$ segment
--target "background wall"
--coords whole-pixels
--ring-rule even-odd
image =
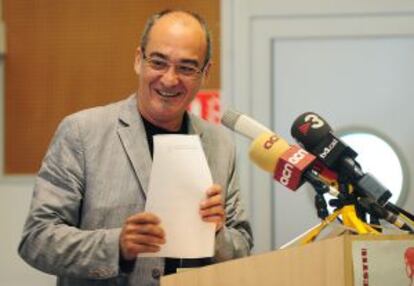
[[[134,92],[137,87],[137,79],[133,69],[133,62],[140,35],[148,16],[165,9],[187,9],[202,14],[210,25],[212,35],[213,63],[211,76],[204,86],[208,89],[218,89],[220,85],[220,12],[218,0],[210,1],[185,0],[171,1],[162,0],[154,1],[79,0],[65,1],[42,0],[38,1],[16,0],[4,0],[4,12],[6,27],[7,49],[5,81],[5,150],[4,171],[8,174],[28,174],[36,172],[58,122],[66,115],[78,110],[122,99]]]
[[[290,142],[295,142],[290,135],[290,128],[296,118],[305,111],[315,111],[325,118],[335,131],[355,128],[375,131],[391,141],[406,162],[407,194],[401,204],[407,210],[414,210],[414,196],[411,180],[414,174],[414,140],[411,124],[414,120],[412,109],[414,103],[412,79],[414,72],[414,4],[410,1],[276,1],[259,1],[236,0],[222,2],[223,52],[223,97],[233,106],[268,126]],[[255,237],[255,252],[262,252],[279,247],[318,222],[313,205],[313,190],[306,186],[293,193],[272,180],[271,176],[251,164],[247,158],[248,140],[237,136],[242,182],[250,211]],[[387,165],[381,158],[381,154],[377,154],[379,164]]]

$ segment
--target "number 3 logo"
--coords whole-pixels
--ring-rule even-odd
[[[311,123],[311,127],[314,129],[317,129],[323,126],[324,125],[324,121],[315,114],[309,114],[304,118],[305,120],[305,122],[307,122]]]

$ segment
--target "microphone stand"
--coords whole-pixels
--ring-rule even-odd
[[[329,185],[319,179],[317,175],[311,171],[306,173],[305,176],[307,180],[312,186],[316,193],[315,198],[315,204],[318,215],[322,220],[320,224],[309,232],[305,237],[300,240],[300,244],[303,245],[314,241],[324,228],[340,216],[342,217],[342,224],[354,230],[359,234],[380,234],[379,232],[369,225],[359,219],[356,213],[356,210],[351,198],[349,192],[345,192],[345,196],[343,192],[333,191]],[[323,195],[328,192],[337,196],[338,208],[332,214],[328,215],[327,207],[325,199]],[[345,184],[344,188],[348,188]]]
[[[370,233],[377,234],[381,231],[376,228],[373,228],[371,225],[367,224],[367,213],[371,214],[370,215],[370,224],[379,225],[379,220],[376,213],[370,212],[367,211],[369,210],[359,203],[358,198],[358,192],[350,182],[347,176],[342,175],[338,177],[338,184],[339,192],[343,195],[342,199],[331,200],[331,205],[335,207],[339,210],[342,218],[342,224],[346,225],[355,229],[360,234]]]
[[[362,189],[357,186],[354,186],[346,175],[343,175],[338,178],[340,191],[347,196],[347,200],[346,204],[353,204],[355,207],[357,216],[365,222],[368,213],[370,216],[370,223],[377,231],[382,232],[380,225],[380,219],[385,220],[399,229],[410,233],[414,233],[413,229],[409,226],[414,224],[410,219],[404,216],[405,212],[410,216],[411,214],[397,207],[389,202],[385,203],[385,207],[378,203],[377,200]],[[402,218],[406,218],[405,222]],[[392,212],[388,209],[394,210]]]

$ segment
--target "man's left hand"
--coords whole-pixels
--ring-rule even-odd
[[[216,223],[216,233],[223,227],[225,220],[225,215],[223,199],[222,192],[222,187],[219,185],[214,185],[207,189],[207,198],[201,202],[200,207],[200,214],[203,221],[208,222],[212,222]]]

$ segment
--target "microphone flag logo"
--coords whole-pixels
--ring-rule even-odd
[[[299,130],[302,134],[306,136],[311,126],[311,123],[309,122],[305,122],[305,123],[300,126],[299,125]]]

